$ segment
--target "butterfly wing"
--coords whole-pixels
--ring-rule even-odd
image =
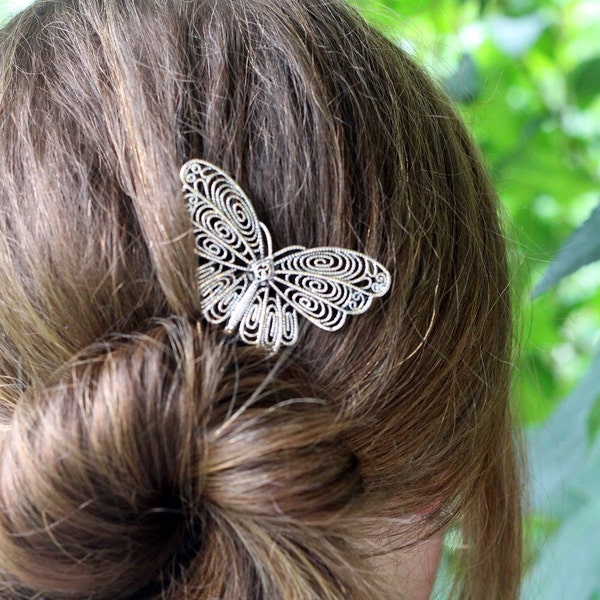
[[[272,352],[277,352],[281,345],[293,345],[297,341],[298,331],[297,312],[287,303],[282,301],[269,285],[259,288],[239,325],[239,336],[246,343],[270,348]]]
[[[227,320],[230,316],[237,301],[248,288],[250,284],[247,273],[230,268],[220,263],[207,263],[198,267],[196,273],[197,286],[200,294],[200,302],[204,317],[211,323],[218,324]]]
[[[336,247],[320,247],[309,249],[285,249],[274,255],[274,269],[275,275],[270,284],[282,299],[283,303],[287,303],[312,323],[329,332],[341,328],[348,316],[366,312],[374,298],[384,295],[390,287],[391,279],[389,272],[378,262],[361,253]]]
[[[196,253],[200,260],[197,272],[197,280],[203,314],[211,323],[221,323],[229,317],[236,303],[250,286],[249,265],[265,257],[270,250],[269,234],[260,223],[250,201],[235,181],[224,172],[210,163],[195,159],[183,165],[180,175],[187,207],[192,221]]]

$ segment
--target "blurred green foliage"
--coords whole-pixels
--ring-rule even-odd
[[[406,0],[354,0],[361,11],[401,45],[415,54],[456,100],[481,147],[509,216],[508,234],[514,250],[516,288],[522,297],[518,336],[522,343],[516,386],[521,415],[527,425],[542,422],[583,374],[600,329],[599,268],[588,269],[530,305],[530,280],[536,282],[568,234],[589,215],[599,199],[598,186],[600,166],[600,3],[595,0]]]
[[[600,329],[600,210],[593,212],[600,198],[600,2],[594,0],[390,0],[384,1],[353,0],[365,16],[420,59],[457,102],[480,145],[508,214],[507,232],[513,251],[513,286],[515,290],[520,351],[515,368],[515,407],[526,429],[531,468],[531,508],[525,524],[528,542],[528,575],[523,594],[524,600],[592,600],[600,597],[600,354],[592,360]],[[578,229],[554,259],[572,230]],[[532,286],[536,284],[536,299],[532,301]]]
[[[595,237],[600,241],[600,214],[596,213],[576,240],[565,247],[543,281],[542,275],[569,234],[588,218],[599,200],[600,150],[600,1],[592,0],[351,0],[370,21],[419,59],[457,102],[481,147],[507,212],[507,233],[512,247],[515,302],[519,319],[516,332],[521,350],[515,361],[515,407],[527,429],[532,473],[532,506],[526,525],[529,543],[529,575],[523,595],[524,600],[592,600],[600,598],[600,416],[600,353],[589,366],[600,333],[600,268]],[[28,2],[21,0],[0,0],[0,17]],[[530,293],[534,283],[542,293],[533,301]],[[573,245],[584,243],[577,257]]]

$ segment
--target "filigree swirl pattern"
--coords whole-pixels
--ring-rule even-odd
[[[242,342],[263,347],[275,353],[282,345],[294,345],[299,337],[298,314],[324,330],[335,331],[345,323],[347,316],[366,312],[374,298],[384,295],[391,285],[390,273],[380,263],[359,252],[335,247],[322,247],[307,249],[302,246],[289,246],[273,254],[270,232],[258,219],[250,201],[238,185],[228,175],[212,164],[199,160],[191,160],[182,167],[181,174],[184,195],[193,226],[195,252],[198,257],[197,280],[202,314],[212,324],[226,323],[225,332],[230,333],[237,331]]]
[[[219,169],[203,161],[189,161],[182,169],[181,177],[188,204],[196,207],[201,204],[204,209],[209,207],[214,209],[216,216],[237,234],[239,244],[243,245],[248,256],[255,260],[265,253],[263,234],[254,210],[249,200],[239,186]]]
[[[290,253],[285,249],[274,254],[274,262],[278,271],[301,272],[323,276],[341,281],[368,292],[378,295],[380,290],[388,290],[390,283],[390,276],[386,269],[377,262],[363,254],[350,250],[332,247],[321,247],[312,249],[304,249]]]

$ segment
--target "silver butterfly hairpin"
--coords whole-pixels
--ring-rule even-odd
[[[361,253],[337,247],[320,247],[308,249],[302,246],[290,246],[273,253],[270,233],[264,224],[259,221],[251,202],[236,182],[219,168],[205,161],[194,159],[184,164],[180,174],[187,206],[193,225],[195,252],[201,260],[197,269],[197,280],[202,312],[207,321],[214,324],[226,322],[225,332],[232,335],[237,329],[242,342],[267,348],[275,352],[283,345],[293,345],[298,339],[298,314],[324,330],[333,331],[343,326],[347,315],[363,314],[369,307],[373,298],[384,295],[390,287],[390,274],[380,263]]]

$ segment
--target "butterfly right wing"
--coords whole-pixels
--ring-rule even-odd
[[[274,254],[274,265],[275,275],[270,285],[281,298],[284,304],[289,303],[298,313],[317,326],[328,331],[335,331],[343,326],[348,316],[364,313],[370,306],[374,298],[386,294],[391,284],[390,274],[381,263],[359,252],[337,247],[320,247],[308,249],[300,247],[288,247]]]
[[[183,165],[180,175],[187,207],[192,221],[195,244],[195,252],[200,259],[197,275],[197,280],[203,314],[210,323],[221,323],[229,317],[237,300],[241,298],[250,285],[249,264],[264,257],[270,246],[268,234],[260,224],[251,203],[239,186],[226,173],[209,163],[195,159]]]

